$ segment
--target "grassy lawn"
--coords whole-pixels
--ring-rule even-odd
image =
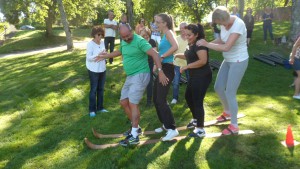
[[[19,30],[15,35],[15,36],[10,39],[8,39],[0,49],[0,54],[19,52],[24,51],[38,49],[49,47],[53,47],[66,44],[66,39],[64,30],[60,29],[54,29],[53,32],[53,36],[49,37],[45,37],[45,31],[39,30]],[[74,42],[87,40],[90,35],[90,29],[72,29],[73,40]]]
[[[292,71],[279,66],[273,67],[252,59],[252,54],[267,53],[275,51],[288,56],[290,49],[283,45],[275,46],[269,41],[267,45],[263,44],[262,24],[258,23],[253,34],[253,40],[249,50],[250,58],[248,68],[238,92],[239,111],[247,116],[238,121],[240,129],[252,129],[256,134],[240,136],[229,136],[217,138],[187,139],[174,143],[163,142],[134,148],[127,148],[119,147],[102,150],[90,150],[83,141],[86,136],[93,142],[97,144],[116,143],[122,139],[95,139],[91,131],[92,127],[104,134],[121,133],[127,130],[131,126],[118,103],[121,89],[125,76],[120,60],[116,59],[113,65],[107,65],[107,80],[105,86],[105,108],[111,112],[99,114],[92,120],[88,115],[88,103],[89,81],[85,65],[85,50],[77,50],[70,52],[60,52],[48,54],[41,54],[23,57],[6,58],[0,59],[0,168],[54,168],[92,168],[194,168],[211,168],[215,169],[226,168],[230,169],[251,168],[279,168],[300,168],[300,146],[289,149],[282,146],[280,141],[284,140],[288,124],[292,125],[294,139],[300,142],[300,101],[292,99],[293,89],[288,87],[293,82]],[[206,121],[215,119],[222,110],[221,104],[213,88],[214,80],[218,72],[214,71],[213,82],[209,89],[205,99]],[[192,117],[184,100],[185,85],[181,85],[179,103],[172,106],[177,126],[185,126]],[[161,125],[158,120],[155,109],[146,107],[145,96],[141,102],[141,127],[145,130],[153,130]],[[289,29],[289,24],[278,23],[274,25],[274,33],[279,36],[282,32],[287,33]],[[227,123],[205,128],[208,133],[219,132],[228,125]],[[20,36],[25,39],[40,33],[38,31],[28,32],[22,31]],[[211,51],[211,58],[222,60],[221,53]],[[163,134],[140,137],[141,140],[160,138]],[[190,131],[181,131],[180,135],[187,135]],[[170,90],[169,99],[170,102],[172,90]],[[208,38],[212,33],[208,31]],[[36,44],[31,44],[32,48]]]

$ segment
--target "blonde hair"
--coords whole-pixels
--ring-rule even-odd
[[[230,19],[230,15],[229,11],[226,7],[222,6],[219,6],[215,8],[212,15],[212,21],[213,23],[217,21],[228,21]]]
[[[143,36],[142,35],[142,34],[144,31],[147,35],[148,34],[149,37],[151,37],[151,30],[148,28],[146,27],[141,30],[139,35]]]

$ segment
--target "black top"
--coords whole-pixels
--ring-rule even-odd
[[[202,77],[212,73],[211,69],[209,65],[209,57],[208,48],[203,46],[198,46],[194,44],[194,45],[188,47],[190,48],[186,50],[184,54],[186,58],[187,62],[187,64],[189,64],[199,60],[197,53],[200,50],[206,50],[207,52],[207,63],[201,67],[197,68],[193,68],[189,69],[189,74],[191,78],[200,77]]]
[[[149,42],[152,47],[152,48],[156,47],[156,43],[155,40],[151,39],[150,38]],[[153,61],[152,57],[148,55],[148,62],[153,62]]]
[[[271,25],[272,23],[273,17],[273,13],[267,14],[268,13],[264,13],[262,19],[263,17],[263,24],[266,25]]]
[[[245,18],[243,19],[246,26],[247,30],[253,30],[254,26],[254,19],[253,15],[249,16],[247,14],[243,17]]]

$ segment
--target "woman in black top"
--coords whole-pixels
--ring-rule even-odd
[[[252,34],[254,26],[254,18],[252,14],[252,10],[253,9],[249,8],[248,7],[246,15],[244,17],[244,19],[243,19],[247,29],[247,46],[249,46],[251,37],[252,37]]]
[[[151,56],[148,56],[148,62],[150,70],[150,79],[149,83],[147,87],[147,107],[149,107],[153,104],[151,103],[153,92],[153,68],[154,64],[153,60]],[[156,48],[156,44],[155,40],[151,39],[150,40],[151,32],[148,28],[144,28],[146,29],[141,30],[140,35],[141,36],[149,42],[152,47],[156,50],[157,50]]]
[[[189,78],[185,94],[185,98],[188,106],[193,115],[193,119],[191,121],[187,126],[189,128],[195,128],[193,132],[188,136],[193,137],[205,137],[204,122],[204,115],[205,115],[203,103],[206,92],[212,80],[212,72],[208,62],[209,60],[208,48],[201,46],[196,45],[197,40],[204,39],[205,37],[203,26],[199,24],[198,25],[194,24],[189,24],[186,28],[186,37],[188,41],[188,47],[184,54],[179,54],[175,57],[186,58],[187,62],[186,66],[181,67],[180,71],[183,72],[188,69],[190,73],[190,78]]]

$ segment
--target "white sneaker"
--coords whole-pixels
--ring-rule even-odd
[[[155,130],[156,133],[160,133],[164,131],[164,130],[168,130],[163,126],[165,125],[161,126],[163,127],[157,128]]]
[[[173,130],[172,129],[168,129],[168,130],[165,137],[162,138],[162,141],[170,141],[175,137],[179,135],[179,133],[177,129]]]
[[[175,100],[174,98],[171,102],[171,104],[176,104],[177,102],[176,98]]]
[[[295,95],[297,96],[293,96],[294,99],[300,99],[300,95]]]

